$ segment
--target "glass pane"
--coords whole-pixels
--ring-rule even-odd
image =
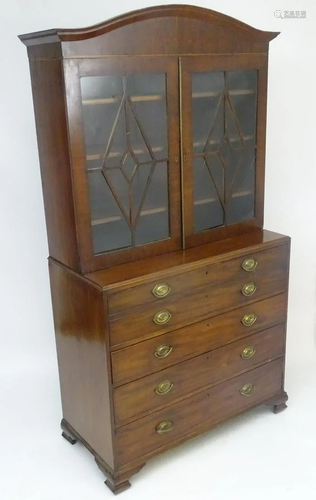
[[[255,171],[254,167],[255,163],[255,156],[254,151],[250,149],[246,149],[240,156],[240,160],[230,187],[230,194],[228,198],[226,213],[226,223],[230,224],[250,219],[254,217],[254,198],[255,188],[254,184],[255,180]]]
[[[135,241],[136,245],[139,245],[151,242],[165,239],[169,237],[169,223],[168,200],[168,179],[167,162],[162,162],[155,165],[153,170],[151,170],[152,180],[149,185],[148,189],[140,214],[137,226],[136,225]]]
[[[247,147],[255,145],[256,133],[257,84],[257,71],[253,70],[246,71],[230,71],[226,72],[226,79],[228,92],[230,103],[236,117],[244,142]]]
[[[94,253],[97,254],[103,253],[107,251],[112,251],[115,249],[127,247],[131,246],[132,242],[131,239],[131,235],[128,226],[123,218],[119,218],[121,219],[107,221],[105,224],[92,225],[92,234],[94,250]]]
[[[192,74],[192,115],[193,137],[194,185],[194,230],[197,232],[219,226],[231,224],[254,218],[255,190],[256,114],[257,100],[257,71],[253,70],[248,71],[220,71]]]
[[[81,85],[85,139],[87,158],[87,168],[101,168],[104,150],[104,144],[108,143],[113,126],[118,114],[119,109],[123,96],[123,85],[122,78],[115,76],[106,76],[102,77],[87,77],[81,78]],[[116,150],[115,160],[118,164],[123,153],[121,146],[120,153]],[[122,124],[118,124],[116,128],[116,135],[122,135]],[[120,143],[117,137],[115,139],[116,143]],[[106,114],[106,120],[103,118]]]
[[[166,74],[138,74],[125,76],[101,76],[81,78],[81,85],[86,154],[86,163],[89,186],[89,194],[94,253],[101,253],[152,242],[169,237],[168,148],[167,112],[166,107]]]
[[[146,193],[147,182],[149,186],[151,182],[150,176],[154,168],[155,168],[155,164],[150,163],[150,164],[141,165],[137,166],[137,169],[133,178],[132,187],[132,197],[134,205],[134,210],[135,216],[139,212],[142,207],[143,199]]]
[[[88,174],[88,181],[91,204],[90,204],[92,223],[92,230],[93,246],[96,253],[101,253],[105,249],[108,251],[118,248],[127,247],[131,245],[131,234],[127,223],[111,191],[107,182],[105,182],[102,172],[98,171],[93,171]]]
[[[166,106],[166,80],[165,75],[161,74],[152,75],[148,74],[144,75],[137,74],[128,76],[128,91],[131,96],[131,100],[133,104],[133,110],[131,130],[131,139],[132,147],[140,162],[151,160],[153,156],[156,159],[166,159],[168,155],[168,132]],[[145,146],[140,129],[137,126],[137,120],[146,132],[147,141]]]
[[[210,171],[213,166],[211,162],[213,158],[207,164],[204,158],[195,158],[194,163],[194,224],[195,233],[196,232],[222,225],[224,222],[224,215],[221,201],[223,197],[223,189],[220,187],[223,186],[223,175],[220,171],[221,167],[219,166],[219,170],[217,178],[219,182],[216,186],[216,180],[211,176]]]
[[[224,116],[222,108],[222,93],[224,89],[224,77],[223,72],[215,72],[213,73],[194,73],[192,76],[192,103],[193,125],[193,150],[195,154],[201,153],[207,148],[211,150],[218,149],[223,132],[224,124]],[[212,137],[210,137],[210,131],[212,131]]]

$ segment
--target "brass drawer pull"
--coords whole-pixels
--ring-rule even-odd
[[[156,394],[159,395],[164,395],[171,391],[172,387],[173,389],[173,383],[168,380],[166,380],[157,385],[157,386],[155,389]]]
[[[258,263],[255,259],[251,258],[249,258],[244,260],[241,266],[245,271],[250,272],[256,269]]]
[[[249,314],[245,314],[242,319],[241,321],[244,326],[251,326],[256,322],[257,318],[258,317],[254,314],[253,313]]]
[[[255,355],[256,351],[253,346],[248,346],[242,351],[241,356],[244,359],[249,359]]]
[[[247,384],[246,384],[240,389],[240,393],[244,396],[250,396],[254,393],[255,389],[255,385],[249,383]]]
[[[162,284],[158,284],[152,289],[152,293],[155,297],[160,298],[166,297],[170,292],[171,291],[171,287],[168,284],[164,283],[160,283]]]
[[[171,352],[173,349],[173,347],[171,346],[165,345],[161,345],[157,347],[154,352],[154,356],[157,358],[164,358],[168,356]]]
[[[162,325],[165,324],[171,319],[172,315],[168,310],[164,310],[162,311],[158,311],[160,312],[156,313],[153,319],[153,322],[158,325]]]
[[[256,285],[253,282],[245,284],[242,288],[241,291],[241,293],[245,296],[249,296],[253,295],[256,291],[257,289]]]
[[[160,423],[156,426],[156,432],[159,434],[163,434],[168,432],[172,430],[173,426],[174,425],[172,421],[164,421]]]

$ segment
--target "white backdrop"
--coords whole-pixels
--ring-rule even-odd
[[[55,0],[51,3],[40,0],[3,0],[0,19],[1,55],[0,101],[1,191],[0,197],[2,285],[1,290],[1,393],[4,399],[0,417],[4,419],[6,429],[13,425],[19,436],[14,453],[23,447],[26,429],[36,435],[37,425],[47,434],[50,423],[56,440],[60,415],[57,369],[46,257],[48,253],[28,64],[26,49],[17,38],[18,34],[56,27],[75,28],[93,24],[128,11],[165,2],[143,0],[110,2],[103,0]],[[315,212],[316,204],[315,143],[316,134],[315,119],[316,115],[315,94],[316,4],[311,0],[298,1],[290,0],[192,1],[193,4],[217,10],[263,30],[282,32],[270,45],[266,171],[265,228],[292,236],[288,335],[287,380],[294,405],[303,390],[298,381],[306,381],[305,371],[315,359],[314,326],[315,304],[316,234]],[[275,10],[307,10],[307,19],[281,19],[274,16]],[[51,498],[43,485],[34,487],[31,479],[31,494],[23,498]],[[59,498],[66,498],[66,492],[76,491],[65,474],[63,486],[58,492]],[[88,471],[95,480],[95,489],[102,480],[90,465]],[[16,499],[19,491],[8,489],[8,498]],[[69,464],[74,460],[74,449],[67,449]],[[38,467],[43,458],[37,453],[33,468]],[[156,482],[155,469],[150,468],[149,477]],[[163,476],[163,458],[156,466]],[[182,455],[172,459],[182,465]],[[23,431],[17,432],[23,422],[28,424]],[[212,447],[216,441],[216,437],[206,442]],[[12,438],[13,430],[2,433]],[[22,459],[25,464],[29,458],[26,452]],[[86,468],[90,459],[83,454]],[[145,482],[148,477],[144,472],[141,480]],[[80,491],[90,496],[90,489]],[[259,414],[260,425],[266,425]],[[56,463],[61,459],[56,451]],[[138,481],[135,493],[142,483]],[[222,498],[218,489],[216,498]],[[42,423],[34,425],[37,418]],[[126,493],[126,500],[133,497]],[[18,467],[15,475],[21,475]],[[39,404],[44,401],[45,409]],[[202,448],[205,442],[200,440]]]

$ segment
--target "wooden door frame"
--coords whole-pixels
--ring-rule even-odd
[[[267,74],[268,54],[228,54],[223,55],[181,56],[180,61],[180,90],[181,152],[182,164],[181,168],[182,178],[182,213],[184,241],[183,247],[187,248],[217,240],[235,236],[243,232],[247,232],[263,227],[264,197],[265,157],[266,127],[267,81]],[[196,72],[242,70],[252,70],[258,70],[257,89],[257,139],[255,181],[255,210],[254,217],[250,220],[206,230],[199,233],[194,234],[193,192],[192,123],[191,73]]]
[[[65,92],[69,142],[77,238],[82,272],[86,273],[126,262],[173,251],[181,248],[181,206],[180,197],[181,189],[180,185],[179,110],[178,56],[170,56],[158,58],[153,56],[144,57],[136,56],[116,56],[118,57],[72,59],[63,61],[63,66],[65,81]],[[165,73],[167,78],[166,91],[168,130],[168,150],[169,156],[168,169],[170,238],[164,240],[143,245],[94,255],[93,250],[88,186],[86,168],[86,159],[80,83],[80,77],[87,76],[99,76],[113,74],[114,71],[121,72],[117,74],[131,73],[151,73],[158,72]]]

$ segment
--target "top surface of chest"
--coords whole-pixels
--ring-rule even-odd
[[[86,274],[85,277],[95,285],[107,291],[111,294],[121,290],[129,289],[139,285],[145,285],[153,281],[169,277],[175,277],[182,273],[188,273],[193,270],[197,272],[191,275],[193,280],[198,279],[199,271],[206,266],[212,266],[213,275],[215,277],[216,265],[249,254],[264,250],[271,249],[290,242],[290,238],[280,234],[265,230],[257,230],[250,233],[204,245],[199,246],[188,250],[178,251],[156,257],[144,259],[136,262],[132,262],[95,272]],[[222,279],[222,270],[219,274],[220,281]],[[201,285],[207,284],[202,281]],[[187,279],[190,274],[186,274]]]

